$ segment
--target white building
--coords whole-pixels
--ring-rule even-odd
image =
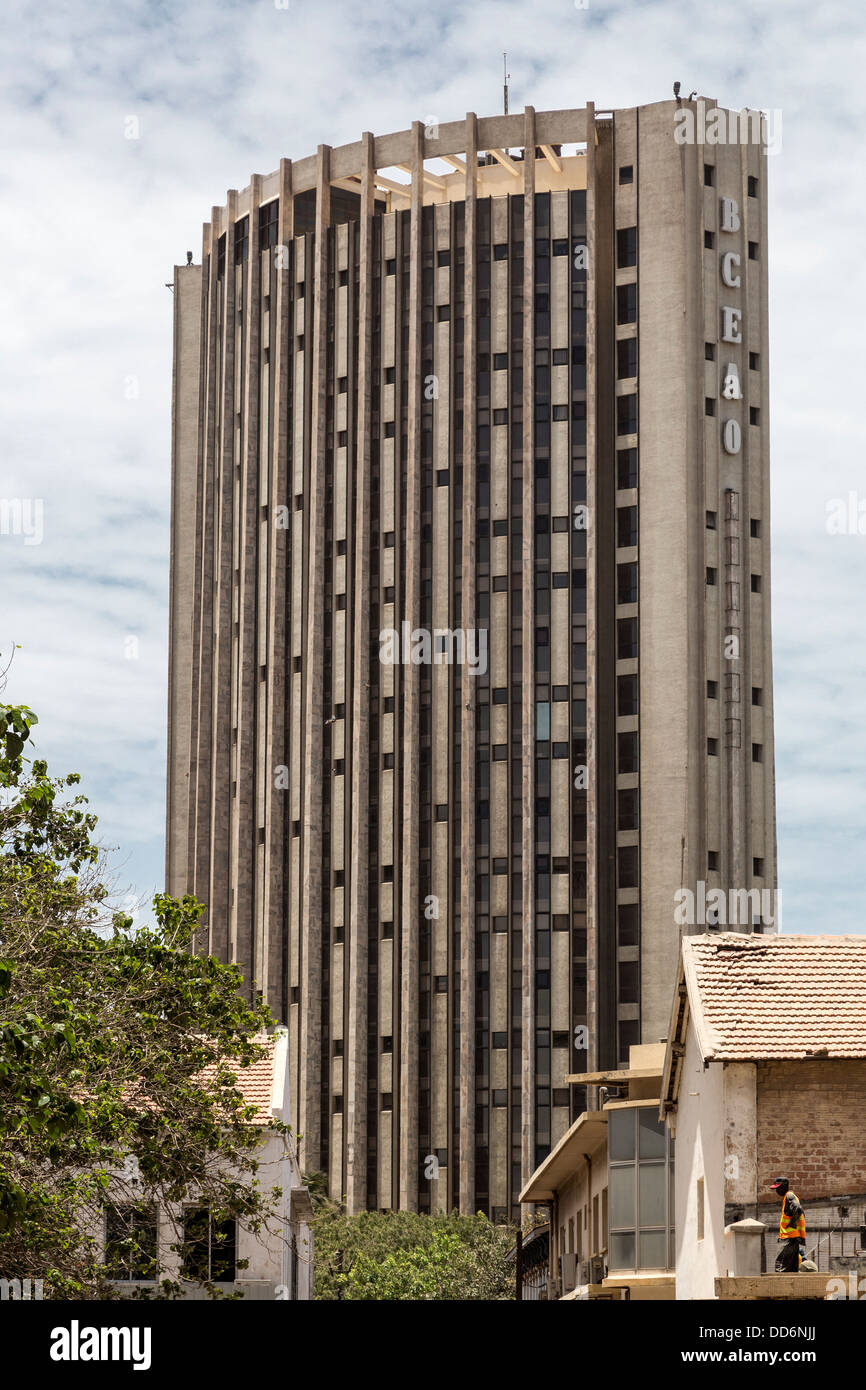
[[[313,1240],[310,1225],[312,1206],[308,1189],[303,1185],[294,1146],[268,1127],[270,1119],[291,1123],[287,1030],[280,1029],[266,1039],[267,1053],[250,1067],[239,1071],[237,1084],[246,1102],[259,1107],[253,1123],[262,1130],[258,1177],[264,1189],[281,1188],[279,1216],[269,1232],[253,1233],[232,1220],[218,1229],[207,1211],[193,1199],[173,1209],[158,1209],[154,1202],[152,1218],[143,1217],[129,1204],[138,1180],[132,1163],[118,1179],[116,1204],[107,1206],[102,1217],[102,1229],[95,1232],[109,1258],[113,1241],[121,1241],[133,1222],[137,1241],[150,1256],[146,1266],[128,1267],[116,1285],[126,1291],[155,1285],[162,1279],[180,1280],[188,1298],[202,1299],[208,1296],[197,1279],[206,1278],[248,1300],[310,1300],[313,1296]],[[183,1239],[184,1252],[170,1249]]]
[[[845,1283],[850,1272],[866,1272],[866,1253],[860,1250],[860,1228],[866,1220],[866,937],[709,934],[684,939],[661,1087],[661,1112],[676,1140],[674,1213],[677,1299],[828,1297],[828,1274]],[[769,1186],[775,1176],[786,1175],[806,1210],[806,1253],[821,1273],[775,1276],[780,1202]]]

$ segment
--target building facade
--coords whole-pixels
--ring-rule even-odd
[[[205,226],[201,264],[176,268],[167,885],[205,900],[210,949],[237,960],[287,1028],[305,1170],[322,1170],[351,1207],[485,1210],[498,1219],[518,1214],[521,1187],[587,1105],[566,1075],[627,1060],[630,1046],[663,1037],[682,933],[705,925],[675,917],[677,890],[775,888],[767,413],[766,157],[759,141],[710,145],[680,140],[679,116],[701,104],[667,102],[613,113],[584,109],[467,119],[329,147],[230,193]]]

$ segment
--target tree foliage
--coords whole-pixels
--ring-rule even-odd
[[[261,1033],[272,1022],[264,1006],[244,1002],[239,969],[193,949],[203,907],[195,898],[154,898],[156,925],[134,931],[131,917],[110,911],[104,859],[93,837],[96,821],[77,792],[78,775],[50,778],[45,761],[26,761],[36,717],[29,708],[0,704],[0,1277],[44,1279],[46,1297],[111,1297],[100,1235],[105,1206],[120,1200],[145,1208],[154,1201],[172,1211],[189,1198],[209,1207],[216,1222],[233,1216],[253,1231],[271,1223],[274,1196],[260,1183],[256,1153],[261,1135],[237,1085],[239,1072],[262,1055]],[[160,1296],[177,1296],[181,1286],[168,1280],[156,1287]],[[133,1263],[145,1256],[132,1236],[126,1253]]]
[[[431,1216],[407,1211],[365,1212],[350,1217],[331,1203],[319,1203],[313,1225],[316,1254],[315,1295],[317,1299],[446,1301],[513,1300],[515,1263],[508,1256],[514,1247],[516,1233],[512,1228],[495,1226],[481,1213],[469,1217],[455,1212]]]

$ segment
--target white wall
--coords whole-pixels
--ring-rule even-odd
[[[703,1299],[715,1297],[714,1279],[725,1261],[724,1213],[725,1191],[725,1167],[724,1073],[720,1065],[710,1065],[705,1071],[691,1021],[688,1028],[676,1117],[675,1183],[676,1257],[676,1299]],[[704,1178],[704,1237],[697,1240],[697,1186],[699,1178]]]

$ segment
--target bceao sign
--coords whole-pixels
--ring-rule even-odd
[[[742,342],[741,320],[742,309],[729,305],[721,305],[721,342],[739,346]],[[740,289],[742,281],[740,252],[726,249],[720,259],[720,275],[723,286],[730,289]],[[720,231],[729,235],[735,234],[741,226],[738,202],[731,197],[722,197],[720,201]],[[732,417],[724,420],[722,427],[722,446],[729,455],[740,454],[742,439],[742,433],[739,421]],[[737,362],[727,362],[721,392],[724,400],[731,401],[743,399]]]

